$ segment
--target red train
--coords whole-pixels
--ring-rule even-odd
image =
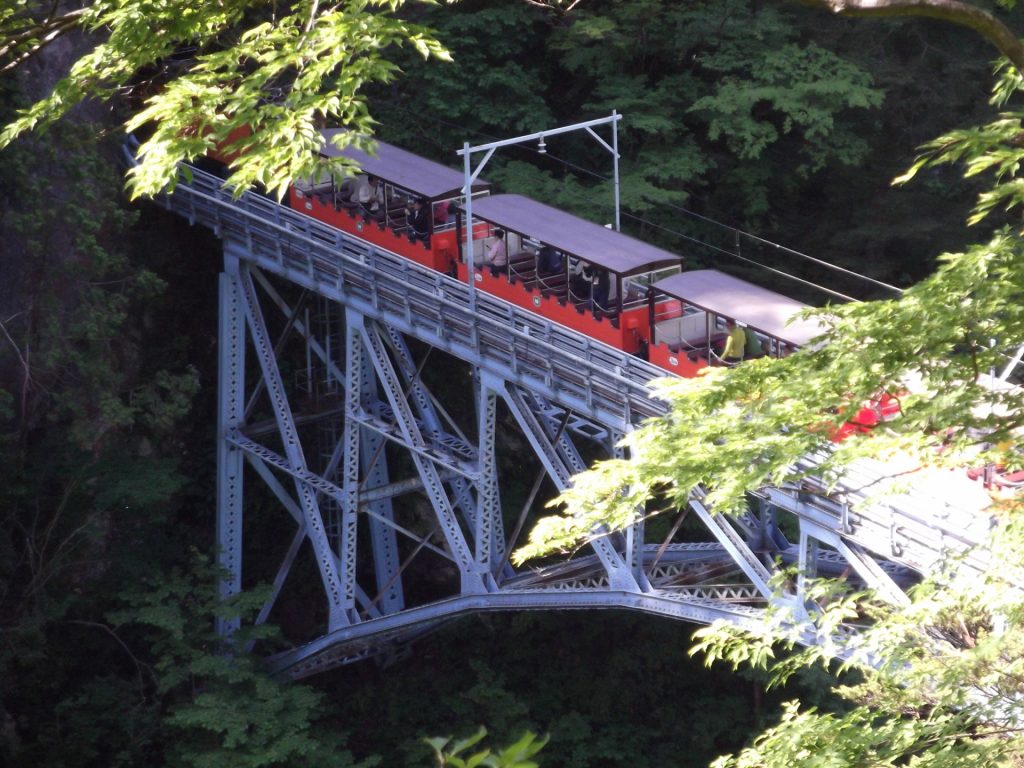
[[[807,342],[819,331],[815,322],[790,319],[806,305],[715,270],[683,271],[682,257],[520,195],[491,195],[488,183],[479,180],[473,187],[473,253],[467,259],[464,215],[460,203],[464,174],[379,141],[375,157],[351,148],[338,151],[330,140],[337,130],[326,130],[323,155],[353,158],[364,171],[358,178],[341,181],[328,177],[315,183],[297,183],[289,190],[291,207],[425,266],[466,279],[471,262],[478,288],[624,351],[643,356],[666,371],[689,378],[716,359],[731,320],[744,331],[746,356],[783,356]]]

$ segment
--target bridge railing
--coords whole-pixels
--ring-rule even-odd
[[[251,192],[234,199],[217,177],[190,168],[191,180],[184,176],[173,194],[164,198],[165,207],[214,230],[246,261],[353,307],[366,314],[500,374],[606,426],[623,431],[644,418],[664,413],[667,406],[651,397],[647,382],[666,373],[635,357],[477,290],[472,302],[468,285],[371,245],[312,218]]]

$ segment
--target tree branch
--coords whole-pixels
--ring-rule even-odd
[[[959,0],[801,0],[804,4],[826,10],[837,15],[855,17],[887,17],[910,16],[931,18],[967,27],[980,34],[991,43],[1020,71],[1024,74],[1024,46],[1011,29],[987,10]]]
[[[128,645],[117,633],[113,628],[105,624],[92,621],[68,619],[64,623],[99,629],[113,638],[135,665],[139,692],[140,701],[145,701],[145,684],[143,672],[145,672],[153,684],[157,684],[156,676],[151,666],[139,660]]]
[[[58,38],[77,27],[86,9],[78,9],[67,13],[59,17],[51,17],[37,24],[5,37],[0,45],[0,59],[10,56],[10,60],[0,66],[0,75],[13,70]],[[21,46],[29,44],[32,40],[36,41],[23,50],[18,50]]]

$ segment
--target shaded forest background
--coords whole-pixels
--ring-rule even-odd
[[[217,655],[211,633],[213,512],[217,241],[151,205],[128,207],[121,198],[114,116],[88,106],[43,137],[24,140],[0,154],[0,634],[0,763],[13,766],[174,765],[427,765],[429,752],[419,737],[471,731],[482,722],[500,742],[530,729],[552,732],[544,766],[703,766],[722,751],[735,750],[776,713],[784,695],[829,707],[827,677],[800,679],[787,692],[766,694],[757,678],[711,670],[687,656],[687,625],[616,613],[492,616],[451,625],[384,669],[367,663],[288,686],[266,679],[255,664],[233,666]],[[911,162],[916,146],[950,128],[985,121],[991,51],[970,33],[931,22],[847,21],[777,2],[590,0],[566,18],[523,3],[484,0],[420,11],[454,53],[454,65],[402,60],[406,75],[372,95],[381,138],[453,164],[459,146],[621,111],[624,229],[684,254],[692,264],[720,267],[811,302],[823,298],[726,255],[734,250],[844,291],[873,295],[863,284],[813,266],[737,232],[747,232],[902,286],[929,273],[938,255],[979,237],[962,226],[973,195],[954,169],[929,171],[904,189],[888,183]],[[610,219],[610,159],[594,142],[578,137],[551,141],[545,158],[528,148],[498,154],[485,175],[495,183],[603,221]],[[0,108],[5,116],[45,88],[69,51],[58,46],[23,78],[0,82]],[[248,513],[252,528],[276,513],[269,504]],[[701,216],[737,229],[711,228]]]

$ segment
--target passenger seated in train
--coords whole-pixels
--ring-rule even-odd
[[[338,186],[336,195],[339,202],[346,207],[358,207],[358,190],[362,184],[366,183],[366,177],[363,173],[355,176],[346,177]]]
[[[431,230],[430,212],[426,205],[426,201],[422,198],[416,198],[410,207],[406,209],[406,220],[409,227],[414,238],[421,241],[429,247],[430,242]]]
[[[446,202],[442,201],[434,204],[432,208],[433,223],[436,228],[448,222],[449,214],[454,212],[454,203]]]
[[[571,265],[571,271],[569,282],[570,298],[577,304],[589,300],[590,290],[590,281],[588,276],[584,274],[586,267],[584,261],[572,259],[570,263]]]
[[[543,245],[537,255],[537,270],[539,275],[549,275],[561,273],[563,270],[563,256],[556,250],[548,245]]]
[[[755,332],[749,328],[743,328],[746,339],[744,350],[744,358],[749,360],[759,358],[765,354],[761,340]]]
[[[358,209],[365,214],[376,217],[383,208],[384,204],[384,187],[376,176],[360,174],[354,178],[344,181],[339,191],[339,198],[344,206]]]
[[[610,276],[607,270],[594,264],[584,268],[584,275],[590,279],[591,283],[591,309],[605,311],[609,310]]]

